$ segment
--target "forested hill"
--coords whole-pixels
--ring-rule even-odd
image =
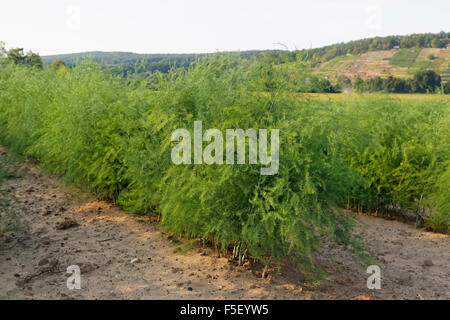
[[[71,67],[83,58],[88,56],[92,58],[95,62],[104,63],[108,65],[134,65],[143,61],[147,64],[154,64],[156,70],[158,67],[175,63],[176,65],[188,64],[202,55],[190,54],[140,54],[129,52],[111,52],[93,51],[91,52],[85,52],[69,54],[45,56],[42,57],[44,63],[50,63],[56,59],[61,59],[67,66]]]
[[[449,45],[450,33],[442,31],[438,33],[425,33],[400,36],[401,35],[394,36],[378,37],[370,38],[335,44],[318,48],[303,50],[299,52],[300,57],[306,60],[310,60],[320,62],[328,61],[338,56],[362,54],[371,51],[375,51],[404,48],[445,48]]]
[[[96,62],[104,63],[111,66],[120,65],[126,68],[134,68],[135,65],[144,62],[146,71],[151,72],[158,70],[162,72],[166,72],[173,66],[186,66],[197,59],[209,54],[140,54],[129,52],[108,52],[95,51],[91,52],[86,52],[69,54],[42,56],[44,63],[50,63],[56,59],[61,59],[68,67],[72,67],[76,62],[85,57],[89,56]],[[264,50],[256,51],[243,51],[239,54],[244,57],[268,55],[274,58],[284,51],[277,50]],[[213,54],[224,54],[219,52]]]
[[[398,36],[377,37],[336,44],[318,48],[295,51],[269,50],[240,52],[241,57],[257,57],[266,56],[274,63],[292,62],[298,59],[311,62],[315,73],[331,78],[342,76],[350,78],[370,78],[376,76],[386,77],[390,75],[405,78],[409,77],[418,70],[425,69],[432,70],[440,74],[443,79],[448,80],[450,76],[449,58],[450,49],[446,49],[449,45],[450,33],[443,31],[439,33],[427,33]],[[201,57],[209,54],[140,54],[129,52],[105,52],[96,51],[61,55],[42,56],[44,63],[50,63],[57,59],[62,60],[68,67],[72,67],[76,62],[87,56],[91,56],[94,61],[103,63],[119,72],[129,75],[137,71],[136,68],[139,64],[139,73],[150,74],[158,70],[165,73],[172,67],[186,66]],[[217,56],[223,53],[212,53]]]

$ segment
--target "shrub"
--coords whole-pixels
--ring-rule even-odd
[[[374,144],[362,145],[348,150],[348,159],[352,167],[356,168],[362,176],[368,180],[369,184],[356,192],[353,199],[354,205],[361,210],[386,212],[391,211],[403,212],[408,211],[416,213],[418,217],[425,215],[425,211],[438,208],[443,216],[448,216],[449,212],[446,206],[450,203],[445,195],[449,180],[449,176],[444,174],[448,167],[448,160],[450,156],[449,106],[448,99],[444,96],[439,96],[433,99],[410,101],[406,104],[404,100],[384,97],[378,97],[369,98],[365,96],[356,102],[347,103],[346,110],[360,120],[355,125],[372,136]]]
[[[394,207],[417,210],[432,207],[445,212],[449,197],[439,196],[447,185],[447,178],[438,179],[446,169],[444,162],[449,159],[448,113],[449,105],[444,96],[427,103],[413,101],[407,102],[374,96],[349,99],[339,103],[322,102],[300,97],[294,91],[286,70],[265,62],[242,63],[232,55],[217,59],[209,58],[194,64],[187,69],[175,69],[165,75],[157,74],[149,81],[138,78],[125,80],[104,71],[96,64],[86,61],[63,73],[56,71],[51,67],[40,70],[8,65],[0,73],[0,139],[19,151],[38,158],[45,167],[95,192],[100,197],[112,199],[131,212],[153,214],[160,212],[164,228],[179,235],[213,242],[219,251],[232,250],[239,259],[250,256],[266,263],[287,261],[307,272],[318,273],[313,257],[324,238],[329,238],[357,252],[361,249],[351,236],[352,217],[338,209],[345,203],[372,209]],[[202,120],[204,129],[280,129],[280,167],[277,176],[261,176],[258,165],[174,165],[171,161],[171,132],[180,128],[191,130],[196,120]]]

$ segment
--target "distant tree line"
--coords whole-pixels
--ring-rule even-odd
[[[62,60],[69,69],[75,66],[78,62],[87,57],[91,58],[95,62],[101,64],[115,74],[127,77],[138,74],[141,76],[149,76],[157,71],[162,73],[166,73],[173,68],[187,67],[193,63],[206,56],[229,54],[225,52],[221,52],[209,54],[139,54],[128,52],[95,52],[88,52],[71,54],[47,56],[43,57],[44,63],[48,64],[57,59]],[[273,63],[282,63],[288,56],[290,61],[296,60],[296,54],[292,52],[277,50],[254,50],[239,52],[239,56],[243,59],[255,57],[260,59],[268,57]]]
[[[333,84],[326,78],[313,75],[308,75],[303,78],[303,81],[296,85],[296,91],[304,93],[337,93],[341,92],[339,87]]]
[[[32,51],[28,51],[25,55],[23,48],[13,48],[6,50],[4,43],[0,41],[0,62],[9,62],[18,65],[27,65],[32,67],[43,68],[43,62],[39,54],[33,53]]]
[[[422,70],[415,73],[413,77],[406,79],[390,76],[386,78],[377,77],[365,79],[357,78],[352,80],[344,76],[340,77],[333,81],[318,75],[313,75],[309,73],[305,73],[297,76],[290,80],[292,90],[303,93],[347,93],[351,92],[364,93],[373,93],[377,92],[394,93],[441,93],[450,94],[450,83],[443,82],[439,74],[431,70]]]
[[[415,73],[413,77],[406,79],[390,76],[386,78],[377,77],[365,79],[357,78],[352,80],[346,77],[340,77],[332,82],[328,79],[317,75],[305,74],[300,77],[300,81],[294,79],[292,87],[294,91],[305,93],[345,93],[349,92],[366,93],[384,92],[387,93],[441,93],[450,94],[450,83],[443,82],[439,74],[431,70],[422,70]]]
[[[441,91],[443,93],[450,94],[450,88],[449,83],[443,83],[439,74],[431,70],[423,70],[415,73],[413,78],[405,79],[394,77],[383,78],[377,77],[363,80],[359,78],[355,79],[353,86],[354,91],[359,92],[379,92],[381,91],[391,93],[433,93]]]

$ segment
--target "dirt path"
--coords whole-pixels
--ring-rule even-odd
[[[366,249],[383,263],[381,290],[369,290],[366,286],[368,274],[356,266],[342,248],[334,246],[324,248],[318,260],[320,264],[330,275],[329,282],[306,282],[300,273],[287,270],[277,273],[272,271],[266,279],[262,279],[260,266],[245,265],[240,268],[226,258],[217,258],[211,249],[195,246],[187,251],[188,244],[165,236],[159,226],[146,217],[139,217],[127,214],[112,204],[77,195],[63,186],[56,177],[42,175],[35,164],[27,163],[19,171],[21,175],[0,182],[0,226],[3,231],[0,235],[0,299],[249,299],[450,299],[450,237],[417,230],[411,226],[400,222],[365,216],[359,218],[363,224],[358,230],[367,238]],[[81,269],[81,290],[69,290],[65,284],[69,276],[66,272],[67,266],[78,265]],[[0,167],[5,171],[19,164],[0,147]]]

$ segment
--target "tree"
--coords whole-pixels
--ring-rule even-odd
[[[43,62],[39,54],[33,53],[32,51],[28,51],[26,55],[24,53],[23,48],[11,48],[10,50],[6,51],[7,62],[8,61],[16,65],[28,65],[32,67],[43,68]]]
[[[52,65],[53,69],[58,73],[65,73],[69,70],[65,64],[61,59],[55,59],[54,61],[53,59]]]
[[[410,92],[411,88],[409,86],[408,82],[403,79],[390,76],[386,79],[384,79],[384,88],[387,92],[392,93],[406,93]]]
[[[375,92],[382,91],[384,88],[383,78],[382,80],[381,77],[378,76],[367,80],[365,85],[366,89],[370,92]]]
[[[450,94],[450,82],[446,82],[444,85],[444,93],[446,94]]]
[[[11,62],[17,65],[22,64],[24,63],[24,59],[25,59],[23,51],[23,48],[11,48],[11,49],[7,51],[7,59]]]
[[[38,68],[42,69],[43,67],[43,62],[39,54],[33,53],[32,51],[28,51],[24,59],[25,64],[29,65],[29,66]]]
[[[445,46],[445,44],[443,40],[439,39],[433,39],[431,42],[431,46],[434,48],[444,48]]]
[[[5,43],[1,41],[0,41],[0,59],[3,58],[7,57],[6,56],[6,54]]]
[[[406,80],[407,85],[410,93],[414,93],[419,92],[419,88],[417,82],[413,79],[410,78]]]
[[[340,92],[344,92],[351,91],[352,87],[352,83],[350,79],[347,77],[343,76],[339,76],[337,80],[337,82],[336,86]]]
[[[361,93],[365,91],[365,86],[364,81],[360,78],[356,78],[354,81],[353,87],[355,91]]]
[[[60,59],[55,59],[54,61],[53,59],[52,66],[55,70],[58,70],[61,66],[65,66],[65,63]]]
[[[336,92],[335,90],[328,79],[319,78],[319,77],[312,76],[311,78],[310,85],[311,87],[310,92],[317,93],[332,93]]]
[[[413,79],[416,84],[417,88],[417,92],[425,93],[428,92],[435,92],[437,88],[441,87],[441,79],[440,75],[435,72],[431,70],[422,70],[417,72],[416,72]]]

